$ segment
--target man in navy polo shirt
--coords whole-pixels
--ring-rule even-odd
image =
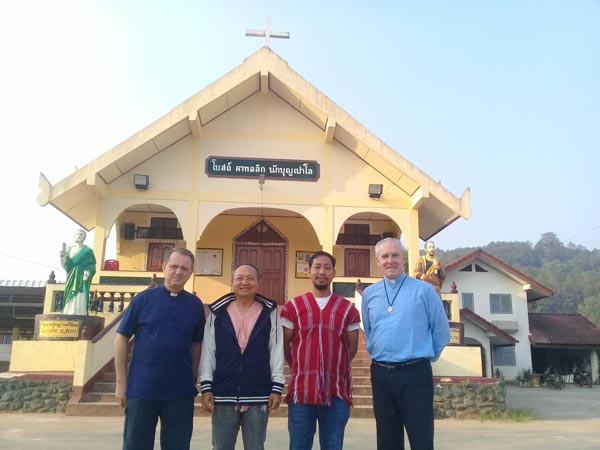
[[[205,319],[203,304],[198,297],[184,290],[184,285],[193,273],[194,255],[187,249],[173,248],[163,266],[164,285],[148,289],[135,296],[126,310],[120,323],[114,343],[116,378],[115,396],[120,405],[125,407],[124,450],[153,450],[158,417],[161,421],[161,449],[189,450],[193,426],[194,398],[198,393],[196,386]],[[134,346],[130,368],[127,375],[128,343],[133,335]]]

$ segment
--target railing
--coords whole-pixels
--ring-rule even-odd
[[[136,294],[148,288],[142,285],[133,286],[113,285],[92,285],[92,291],[90,297],[90,313],[119,313],[123,311]],[[44,307],[44,313],[58,313],[62,310],[64,298],[64,284],[47,285]]]

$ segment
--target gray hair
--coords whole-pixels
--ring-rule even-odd
[[[393,242],[397,244],[399,247],[402,253],[405,253],[406,251],[405,247],[399,239],[391,237],[387,237],[377,242],[375,246],[375,253],[377,257],[379,255],[379,251],[382,245],[389,242]]]
[[[168,260],[169,262],[170,257],[173,253],[177,253],[190,258],[191,262],[191,267],[193,270],[195,259],[195,257],[193,253],[189,250],[185,248],[179,247],[173,247],[168,253],[165,259],[164,260],[165,264]]]

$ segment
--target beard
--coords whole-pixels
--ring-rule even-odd
[[[330,284],[326,281],[319,280],[313,282],[313,286],[318,290],[326,290],[328,289]]]

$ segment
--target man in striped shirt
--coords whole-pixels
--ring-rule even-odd
[[[290,437],[290,450],[311,450],[318,421],[321,450],[342,450],[344,433],[352,403],[351,362],[357,351],[360,318],[358,311],[351,302],[331,291],[331,284],[335,274],[335,258],[327,252],[318,251],[309,260],[310,278],[313,285],[312,290],[287,302],[281,312],[284,334],[284,352],[286,360],[291,368],[291,377],[286,400],[288,404],[288,429]]]

